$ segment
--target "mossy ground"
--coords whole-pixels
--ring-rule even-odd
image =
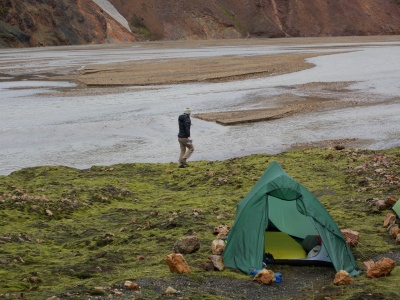
[[[315,194],[327,209],[340,228],[349,228],[360,232],[360,243],[352,250],[359,263],[390,253],[399,253],[400,249],[382,226],[388,210],[381,211],[371,204],[373,198],[400,197],[400,147],[384,151],[313,149],[299,150],[273,155],[255,155],[222,161],[204,161],[190,162],[189,168],[179,169],[176,164],[121,164],[110,166],[97,166],[84,170],[60,166],[27,168],[0,178],[0,298],[9,299],[23,297],[30,299],[45,299],[55,294],[62,299],[86,299],[111,295],[113,287],[122,287],[125,280],[137,281],[146,280],[173,282],[189,280],[189,284],[207,281],[212,277],[241,282],[250,282],[249,276],[233,270],[206,272],[200,265],[208,260],[214,227],[222,224],[233,225],[237,203],[245,196],[272,161],[277,160],[287,173]],[[363,295],[379,293],[381,300],[397,294],[400,271],[397,266],[390,277],[371,280],[363,275],[356,277],[353,284],[343,287],[334,287],[332,274],[327,275],[329,283],[318,289],[305,287],[300,292],[312,299],[322,299],[327,296],[333,299],[366,299]],[[184,256],[193,272],[189,275],[171,274],[164,258],[173,252],[172,248],[177,239],[187,235],[195,235],[202,241],[199,252]],[[238,294],[217,287],[209,292],[194,292],[182,295],[190,299],[229,299]],[[162,289],[153,284],[153,288],[143,288],[139,294],[131,293],[128,298],[169,298]],[[288,293],[280,298],[288,299],[297,295]]]

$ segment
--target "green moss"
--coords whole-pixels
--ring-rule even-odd
[[[120,164],[112,166],[96,166],[84,171],[61,166],[28,168],[0,177],[0,257],[1,261],[0,278],[0,294],[24,293],[29,299],[42,299],[56,294],[63,299],[82,299],[83,295],[109,295],[111,290],[95,288],[120,286],[125,280],[142,278],[169,279],[175,278],[165,263],[165,256],[173,252],[172,247],[178,238],[185,235],[197,235],[202,245],[198,252],[184,256],[193,271],[189,278],[194,282],[202,282],[211,274],[202,269],[201,264],[209,261],[211,241],[215,238],[211,229],[221,224],[233,225],[237,204],[255,184],[271,161],[277,160],[289,175],[301,183],[318,197],[341,228],[348,228],[360,232],[360,243],[352,250],[360,263],[384,253],[399,250],[382,226],[387,211],[380,211],[372,205],[372,199],[399,195],[400,148],[381,151],[310,149],[293,151],[275,155],[256,155],[215,162],[203,161],[191,162],[190,168],[180,169],[174,164]],[[321,293],[325,295],[356,295],[365,292],[365,286],[372,292],[376,289],[385,297],[395,292],[400,275],[397,267],[390,278],[371,280],[362,276],[356,277],[354,285],[338,288],[332,285]],[[249,280],[244,274],[231,270],[226,270],[216,275],[232,279]],[[216,294],[194,295],[190,299],[225,299]],[[149,295],[159,296],[158,291],[141,291]]]

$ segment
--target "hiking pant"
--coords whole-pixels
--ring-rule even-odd
[[[194,147],[192,143],[191,144],[187,144],[187,138],[178,138],[178,139],[180,146],[180,152],[179,161],[180,163],[183,158],[184,160],[185,158],[187,161],[194,151]]]

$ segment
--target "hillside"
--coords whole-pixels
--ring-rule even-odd
[[[46,46],[67,45],[116,43],[125,42],[133,42],[137,40],[135,36],[126,28],[120,23],[112,17],[93,1],[83,0],[40,0],[36,1],[6,0],[1,2],[0,7],[0,46],[8,47]]]
[[[313,1],[303,0],[250,0],[246,1],[232,0],[196,1],[192,0],[184,1],[140,0],[136,1],[114,0],[39,0],[34,2],[25,0],[3,0],[0,5],[0,47],[17,47],[90,44],[118,43],[148,40],[230,39],[235,38],[258,37],[268,38],[285,37],[348,36],[381,35],[400,35],[400,0],[359,0],[347,1],[317,0]]]

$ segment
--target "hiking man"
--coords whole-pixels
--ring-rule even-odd
[[[190,133],[191,123],[190,114],[191,116],[191,110],[188,108],[186,108],[183,114],[178,117],[178,123],[179,127],[178,140],[180,147],[179,168],[183,168],[188,166],[187,161],[191,155],[194,151],[194,148]]]

